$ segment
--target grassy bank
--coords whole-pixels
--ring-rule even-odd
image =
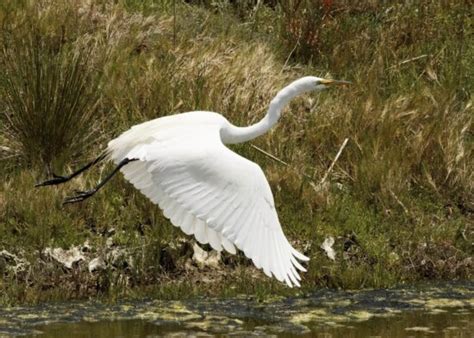
[[[150,295],[162,298],[180,298],[198,295],[229,296],[245,292],[261,297],[299,293],[323,286],[346,288],[381,287],[427,279],[470,279],[474,270],[473,171],[472,102],[474,55],[472,36],[467,33],[473,19],[468,16],[468,2],[381,5],[361,3],[350,5],[337,1],[238,2],[214,1],[12,1],[0,3],[1,49],[0,99],[1,125],[0,247],[24,262],[22,269],[14,258],[0,258],[0,303],[34,302],[46,300],[94,297],[109,298]],[[301,290],[290,290],[254,269],[243,255],[223,256],[218,268],[202,267],[193,261],[192,239],[168,224],[159,209],[118,176],[103,191],[83,204],[62,207],[62,200],[76,189],[82,190],[95,184],[111,167],[95,170],[61,187],[34,189],[34,184],[53,172],[64,173],[95,157],[112,138],[139,121],[196,109],[220,112],[236,125],[247,125],[261,119],[272,96],[292,79],[309,74],[351,80],[353,88],[297,98],[286,109],[277,128],[252,143],[289,164],[284,166],[243,143],[232,149],[261,165],[271,185],[285,235],[311,259]],[[45,248],[69,248],[80,245],[86,258],[104,257],[105,268],[90,273],[84,260],[67,269],[45,254]],[[328,235],[335,238],[336,261],[329,260],[319,246]],[[327,170],[347,137],[347,143],[331,172]],[[119,258],[109,258],[113,250],[122,252]]]

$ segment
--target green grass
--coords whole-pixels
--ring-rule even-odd
[[[472,102],[474,55],[466,4],[429,2],[422,5],[364,3],[345,5],[337,1],[283,1],[275,7],[272,1],[238,3],[201,1],[103,1],[93,2],[64,0],[55,2],[4,1],[0,6],[0,24],[2,28],[0,62],[7,71],[0,73],[0,165],[4,179],[0,188],[0,247],[25,257],[34,264],[27,273],[13,273],[0,261],[1,304],[90,297],[109,299],[152,295],[165,299],[206,295],[231,296],[247,292],[261,298],[305,292],[324,286],[343,288],[381,287],[427,279],[472,278],[474,187],[472,120]],[[50,169],[67,171],[100,153],[107,141],[136,123],[161,116],[197,109],[217,111],[239,126],[250,124],[262,117],[271,98],[290,80],[309,74],[351,80],[355,85],[345,90],[303,96],[292,102],[274,131],[252,142],[290,164],[284,167],[245,144],[234,146],[234,150],[261,165],[271,185],[285,234],[312,258],[301,290],[290,290],[258,273],[242,255],[225,257],[222,272],[184,268],[192,254],[189,247],[176,244],[192,240],[166,222],[158,208],[118,176],[90,201],[62,208],[62,199],[74,191],[94,185],[111,167],[106,166],[59,188],[32,189]],[[68,247],[88,241],[96,254],[106,250],[108,236],[118,246],[131,249],[135,267],[113,267],[91,275],[84,266],[67,272],[45,260],[41,253],[46,247]],[[315,190],[310,183],[318,185],[346,137],[349,141],[323,187]],[[335,237],[336,261],[329,260],[319,247],[328,235]],[[80,101],[71,109],[75,97]]]

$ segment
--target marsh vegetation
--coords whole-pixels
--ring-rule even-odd
[[[0,4],[0,166],[3,179],[0,186],[0,252],[0,304],[94,297],[110,299],[148,295],[171,299],[200,295],[231,296],[244,292],[264,298],[270,294],[293,295],[324,286],[340,288],[384,287],[426,279],[472,279],[474,268],[474,167],[471,93],[474,85],[474,49],[469,1],[390,2],[300,1],[137,1],[4,0]],[[247,143],[232,149],[261,165],[269,180],[284,230],[292,243],[312,259],[300,290],[290,290],[255,270],[243,255],[222,257],[218,267],[202,267],[193,262],[192,240],[170,225],[159,209],[119,176],[101,192],[83,204],[63,207],[61,201],[75,189],[83,190],[97,182],[110,167],[100,168],[61,187],[34,190],[35,183],[54,173],[68,172],[97,156],[109,140],[140,121],[192,110],[219,111],[236,125],[247,125],[259,119],[278,90],[295,78],[310,74],[353,81],[351,89],[304,96],[292,102],[275,130],[252,143],[288,164],[284,165],[263,154]],[[46,248],[69,248],[81,245],[85,258],[103,257],[103,268],[91,272],[82,260],[66,268],[44,253]],[[330,260],[319,245],[329,236],[335,237],[336,261]],[[349,140],[330,173],[326,175],[345,138]],[[111,250],[119,250],[123,254],[110,258]]]

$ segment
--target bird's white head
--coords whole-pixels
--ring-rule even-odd
[[[294,87],[300,92],[313,91],[321,91],[332,87],[339,86],[346,86],[352,83],[350,82],[341,80],[327,79],[322,78],[313,76],[308,76],[299,79],[293,82]]]

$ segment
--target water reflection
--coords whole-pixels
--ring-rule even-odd
[[[147,337],[170,336],[214,336],[219,337],[225,335],[245,336],[273,334],[282,337],[322,337],[326,338],[337,337],[390,337],[394,338],[417,337],[424,337],[429,336],[451,338],[472,337],[474,326],[474,314],[461,309],[453,309],[444,313],[433,314],[425,311],[414,311],[383,318],[376,317],[363,322],[334,325],[323,325],[311,326],[305,331],[298,334],[285,331],[278,323],[253,323],[243,322],[240,328],[233,328],[221,333],[198,329],[187,329],[181,325],[159,325],[143,320],[106,321],[93,323],[87,322],[54,324],[38,328],[42,333],[34,337],[43,337],[60,338],[64,337],[66,331],[68,337]]]
[[[271,334],[286,337],[296,336],[329,337],[367,337],[371,336],[390,337],[423,337],[428,335],[450,337],[470,337],[474,329],[474,282],[384,290],[346,291],[320,290],[304,297],[269,300],[262,302],[245,297],[223,300],[206,298],[183,301],[144,300],[110,305],[94,302],[48,304],[32,307],[19,307],[0,309],[0,337],[20,335],[43,337],[137,337],[171,335],[251,335],[266,335]]]

